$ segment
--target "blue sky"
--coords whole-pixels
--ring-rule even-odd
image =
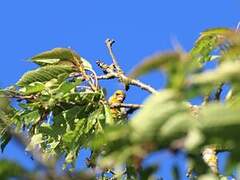
[[[23,73],[36,67],[27,61],[26,59],[40,52],[56,47],[70,47],[74,49],[91,62],[97,68],[94,63],[97,59],[101,59],[107,62],[111,62],[104,43],[106,38],[114,38],[116,42],[114,50],[121,66],[128,72],[145,57],[155,53],[173,49],[173,42],[179,42],[185,50],[189,50],[201,31],[207,28],[216,27],[235,27],[240,19],[240,1],[234,0],[212,0],[192,1],[188,0],[184,1],[172,0],[123,0],[119,1],[101,0],[90,0],[86,1],[80,0],[43,0],[39,1],[25,0],[20,1],[6,0],[0,1],[0,48],[1,56],[0,65],[1,69],[0,74],[0,86],[5,87],[15,83]],[[11,143],[7,148],[5,153],[0,155],[0,157],[6,157],[17,160],[28,167],[31,167],[32,161],[25,157],[25,153],[16,147],[15,143]],[[153,73],[146,77],[140,78],[157,88],[164,88],[164,78],[157,73]],[[141,102],[148,94],[136,88],[132,88],[128,93],[127,101],[132,103],[137,102]],[[171,164],[173,160],[168,153],[161,153],[158,157],[162,164]],[[119,84],[113,81],[111,86],[107,82],[101,83],[108,88],[110,95],[115,89],[122,88]],[[167,179],[171,179],[169,168],[163,168],[158,173]],[[180,156],[177,160],[182,160]]]

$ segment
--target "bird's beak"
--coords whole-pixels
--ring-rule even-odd
[[[123,102],[125,98],[124,95],[119,95],[118,94],[117,99],[119,102]]]

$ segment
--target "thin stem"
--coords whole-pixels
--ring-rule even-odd
[[[112,59],[113,63],[116,68],[118,72],[123,72],[119,65],[115,56],[112,50],[112,45],[116,42],[112,39],[108,39],[110,38],[106,39],[105,43],[108,49],[110,55]]]
[[[217,89],[216,93],[215,94],[215,100],[218,101],[220,100],[221,92],[222,94],[223,86],[225,84],[221,83]]]
[[[135,79],[130,79],[129,77],[129,84],[137,86],[144,90],[145,90],[151,93],[157,93],[157,90],[156,90],[152,87],[151,86],[144,83],[140,81]]]
[[[115,75],[113,74],[105,74],[107,75],[103,75],[97,76],[98,81],[99,80],[104,80],[111,79],[115,78]]]
[[[144,106],[140,104],[132,104],[118,103],[113,103],[115,104],[111,104],[111,108],[121,107],[135,109],[141,108]]]

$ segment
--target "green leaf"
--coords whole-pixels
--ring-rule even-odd
[[[212,28],[214,29],[209,29],[201,33],[201,34],[197,41],[196,41],[194,46],[190,52],[190,53],[195,61],[195,58],[198,62],[203,63],[211,60],[211,55],[212,51],[218,47],[220,45],[224,43],[226,39],[229,34],[233,33],[235,32],[230,29],[226,28]]]
[[[68,164],[70,164],[71,163],[73,167],[72,166],[72,171],[75,167],[74,168],[75,164],[76,163],[74,163],[76,159],[78,154],[78,150],[80,149],[76,148],[72,150],[66,155],[65,159],[65,163]]]
[[[83,65],[86,70],[92,70],[92,66],[87,60],[82,57],[81,56],[81,60]]]
[[[49,64],[50,62],[52,65],[53,61],[59,62],[60,61],[68,61],[75,63],[77,61],[81,62],[81,57],[75,52],[71,49],[67,48],[54,48],[54,49],[47,51],[41,53],[31,58],[33,62],[37,63],[41,65]],[[43,64],[43,59],[45,59],[45,61]],[[59,61],[56,61],[57,58]],[[40,62],[39,60],[40,58]]]
[[[240,43],[237,43],[239,44],[229,46],[227,50],[227,51],[222,52],[222,54],[220,60],[223,61],[228,61],[239,60],[240,56]]]
[[[205,174],[207,175],[203,175],[198,178],[198,180],[222,180],[220,179],[219,178],[215,176],[210,174]],[[223,178],[223,180],[224,180],[224,179]]]
[[[43,83],[37,82],[33,82],[35,83],[32,83],[20,89],[19,88],[19,92],[23,94],[24,95],[28,95],[40,92],[45,89],[45,87]]]
[[[43,137],[43,135],[41,134],[34,134],[31,138],[30,143],[27,145],[26,150],[27,151],[31,151],[35,149],[35,147],[39,145],[43,142],[44,142]]]
[[[11,139],[12,137],[8,132],[4,132],[4,133],[0,135],[1,147],[1,151],[3,152],[5,148]]]
[[[175,113],[170,116],[167,120],[161,127],[159,133],[159,138],[161,138],[162,140],[166,137],[168,142],[171,142],[171,140],[182,137],[187,134],[188,131],[193,128],[197,126],[196,118],[195,120],[188,111],[187,113],[187,109],[182,108],[180,103],[176,108],[179,108],[180,111],[176,111],[175,109]]]
[[[229,61],[231,62],[224,62],[217,67],[216,69],[207,71],[200,74],[194,75],[191,77],[190,82],[194,84],[209,84],[225,82],[231,80],[239,81],[240,69],[240,62],[238,61],[233,62]]]
[[[62,97],[64,95],[71,92],[71,90],[73,90],[77,86],[83,81],[80,79],[75,79],[75,80],[74,82],[70,82],[66,81],[62,82],[59,86],[55,91],[55,93],[58,93],[57,97],[58,96]]]
[[[152,166],[145,168],[142,170],[141,169],[140,175],[141,179],[145,179],[152,180],[157,178],[155,177],[154,176],[154,172],[155,174],[158,169],[159,168],[155,165],[152,165]],[[137,179],[137,176],[133,173],[136,173],[135,169],[131,170],[133,171],[131,174],[127,174],[130,175],[132,174],[133,177],[134,175],[133,179]],[[159,180],[161,180],[160,178]]]
[[[131,121],[129,123],[132,128],[132,137],[133,139],[137,139],[143,141],[143,139],[147,139],[152,137],[155,136],[161,126],[170,118],[177,113],[186,111],[185,107],[178,102],[178,96],[176,92],[174,91],[168,90],[164,90],[164,91],[154,94],[148,98],[144,104],[144,108],[138,111]]]
[[[13,109],[10,105],[10,99],[7,97],[5,92],[3,91],[4,92],[0,92],[0,111],[3,113],[10,114],[13,110]]]
[[[84,134],[85,125],[86,123],[86,119],[80,119],[76,124],[74,129],[66,132],[63,136],[62,140],[66,148],[67,147],[69,149],[75,148],[76,146],[78,147],[80,146],[79,142],[79,138]]]
[[[82,64],[85,69],[92,70],[92,67],[90,63],[85,59],[81,57],[73,50],[69,48],[54,48],[54,49],[41,53],[31,58],[32,61],[42,66],[49,65],[57,64],[61,64],[71,66],[78,66],[79,63],[83,63]]]
[[[185,148],[186,148],[188,152],[192,152],[194,151],[199,152],[199,146],[204,142],[205,138],[201,131],[198,129],[193,127],[188,133],[185,140]]]
[[[160,68],[165,66],[166,67],[167,65],[177,63],[175,62],[180,61],[181,57],[181,54],[177,52],[170,52],[168,53],[158,54],[152,57],[145,59],[141,64],[134,68],[134,70],[130,73],[129,77],[134,78],[136,78],[149,72],[153,70],[160,69]]]
[[[27,177],[29,174],[24,168],[14,162],[13,162],[6,160],[1,160],[0,163],[0,179],[4,180],[9,179],[28,179]]]
[[[32,57],[32,61],[40,65],[51,65],[56,64],[61,60],[59,59],[33,59]]]
[[[35,70],[30,71],[24,74],[21,78],[17,83],[17,85],[21,87],[23,86],[27,86],[32,83],[35,82],[46,82],[52,79],[57,77],[57,76],[65,73],[69,74],[72,72],[74,72],[74,69],[68,66],[62,65],[51,65],[47,66],[41,67]]]
[[[21,120],[28,125],[34,123],[38,122],[40,120],[41,116],[38,110],[34,110],[36,111],[30,111],[30,112],[28,111],[23,113],[20,117]]]
[[[232,135],[230,134],[238,134],[238,130],[240,127],[240,118],[239,120],[240,113],[238,109],[239,108],[231,108],[220,103],[213,103],[208,105],[207,105],[203,108],[202,109],[199,114],[199,119],[201,119],[201,127],[204,131],[208,131],[210,133],[215,133],[219,131],[220,133],[221,131],[226,132],[223,134],[219,134],[220,137],[224,136],[227,137]]]
[[[12,120],[9,117],[10,114],[7,112],[3,112],[5,111],[0,110],[0,147],[2,152],[3,152],[6,146],[9,142],[11,139],[11,135],[8,131],[8,128],[10,128],[12,124]]]
[[[110,107],[108,105],[104,104],[105,119],[106,124],[113,125],[114,124],[114,120],[112,116],[112,114],[110,110]]]

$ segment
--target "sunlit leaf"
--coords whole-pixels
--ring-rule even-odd
[[[32,61],[42,66],[47,65],[59,64],[71,66],[77,66],[82,63],[84,68],[86,69],[90,69],[91,71],[92,67],[91,64],[85,59],[79,56],[76,52],[69,48],[54,48],[54,49],[41,53],[31,58]]]
[[[28,125],[32,123],[35,123],[39,121],[41,117],[41,115],[38,110],[34,110],[36,111],[31,111],[23,113],[20,118],[22,121]]]
[[[155,94],[148,98],[144,104],[144,108],[142,109],[135,115],[130,123],[130,125],[133,129],[132,137],[135,139],[141,140],[149,138],[156,135],[155,134],[156,130],[157,130],[170,118],[175,114],[181,112],[185,110],[185,108],[178,103],[177,98],[177,93],[173,91],[170,91],[167,90],[160,92],[157,94]]]
[[[35,82],[46,82],[52,79],[57,77],[59,75],[66,73],[71,74],[69,73],[74,72],[74,69],[68,66],[62,65],[54,65],[50,66],[51,65],[47,66],[41,67],[35,70],[30,71],[24,74],[21,78],[17,83],[17,85],[21,87],[23,86],[27,86],[32,83]]]
[[[225,82],[231,80],[237,80],[239,79],[240,71],[240,64],[237,60],[237,62],[225,62],[219,65],[216,69],[207,71],[197,75],[193,75],[190,80],[192,83],[197,84],[209,84],[213,83],[218,84],[216,83]]]
[[[32,83],[20,89],[19,88],[19,92],[25,95],[33,94],[36,93],[40,92],[45,89],[45,87],[43,83],[37,82],[33,82],[35,83]]]
[[[44,140],[43,139],[43,135],[41,134],[34,134],[31,138],[31,140],[27,147],[26,146],[26,151],[31,151],[35,149],[37,145],[38,147]]]
[[[46,51],[35,56],[31,58],[33,62],[37,63],[41,65],[48,64],[53,64],[53,62],[59,63],[57,62],[62,61],[70,61],[74,63],[77,61],[81,62],[81,57],[75,52],[71,49],[67,48],[54,48],[54,49],[47,51]],[[43,59],[45,59],[45,60],[43,63]]]
[[[205,31],[203,31],[197,41],[196,41],[194,46],[190,52],[193,58],[197,60],[198,62],[203,63],[211,60],[211,54],[213,50],[217,48],[221,44],[226,42],[226,38],[230,33],[234,33],[235,32],[230,29],[224,28],[212,28],[214,29],[209,29]]]

